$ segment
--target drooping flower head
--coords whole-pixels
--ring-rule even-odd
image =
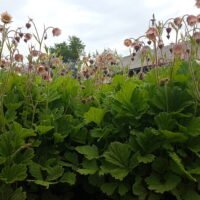
[[[146,35],[146,36],[149,40],[154,41],[155,41],[157,36],[158,36],[158,32],[157,28],[153,27],[151,27],[147,30]]]
[[[29,33],[26,33],[24,36],[24,37],[26,40],[30,40],[32,37],[33,36]]]
[[[187,22],[189,26],[193,26],[196,25],[196,24],[198,20],[198,18],[197,17],[193,15],[189,15],[187,18]]]
[[[8,24],[12,22],[11,19],[12,21],[12,16],[6,11],[7,12],[3,12],[1,15],[1,20],[4,24]]]
[[[124,40],[124,44],[126,47],[130,47],[132,44],[132,43],[131,39],[126,39]]]
[[[61,35],[61,29],[57,28],[53,28],[52,32],[53,36],[57,36]]]
[[[23,62],[23,55],[18,53],[17,55],[16,53],[14,57],[16,62]]]
[[[176,43],[178,44],[174,44],[173,48],[173,52],[175,56],[181,57],[182,53],[183,55],[184,49],[183,44],[181,43]]]
[[[200,8],[200,0],[196,0],[196,4],[195,4],[197,8]]]
[[[193,35],[193,37],[198,44],[200,43],[200,32],[195,32]]]
[[[182,24],[182,18],[180,17],[176,17],[174,20],[174,24],[179,28],[181,28]]]

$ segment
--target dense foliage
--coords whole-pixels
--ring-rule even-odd
[[[159,69],[160,82],[157,84],[153,70],[145,76],[143,82],[135,77],[130,78],[120,75],[115,76],[111,84],[97,85],[91,79],[81,83],[69,77],[59,77],[50,82],[45,81],[40,77],[33,74],[25,74],[19,76],[11,72],[0,72],[0,188],[0,200],[17,200],[72,199],[157,200],[199,200],[200,170],[200,102],[196,95],[199,79],[192,82],[187,63],[181,62],[174,66],[172,80],[167,79],[169,67]],[[193,69],[196,77],[200,77],[198,64],[193,63]]]

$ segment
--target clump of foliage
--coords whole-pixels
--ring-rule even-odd
[[[115,76],[111,84],[93,87],[94,82],[90,79],[81,84],[76,80],[69,77],[59,77],[51,82],[47,82],[40,77],[27,75],[20,76],[6,72],[1,72],[0,77],[1,86],[0,113],[0,199],[65,199],[77,199],[84,197],[90,199],[113,199],[132,199],[150,200],[154,199],[163,200],[173,199],[182,200],[195,200],[200,199],[199,191],[200,175],[199,169],[200,157],[200,102],[196,98],[194,85],[190,83],[192,78],[188,70],[188,62],[179,62],[174,67],[173,81],[166,81],[165,77],[169,74],[170,67],[160,69],[161,80],[159,85],[157,85],[153,69],[142,81],[136,78],[127,78],[121,75]],[[199,74],[199,66],[193,62],[194,71]]]
[[[123,75],[117,75],[113,77],[109,84],[96,83],[96,79],[89,79],[81,82],[69,76],[58,76],[48,81],[40,74],[49,70],[38,66],[39,75],[33,71],[29,73],[16,73],[15,67],[18,63],[23,64],[23,57],[19,54],[15,59],[11,59],[18,50],[12,45],[10,58],[12,62],[6,63],[6,70],[0,70],[0,200],[54,200],[95,199],[100,200],[104,199],[123,200],[200,200],[200,194],[200,74],[198,60],[198,56],[191,51],[189,59],[182,60],[179,54],[169,65],[161,68],[156,67],[144,76],[129,78]],[[9,38],[4,37],[8,33],[6,27],[11,21],[11,16],[4,12],[1,19],[4,24],[2,41],[9,43]],[[41,64],[36,50],[30,48],[29,64]],[[39,50],[46,35],[46,30],[42,38],[36,33],[35,38],[39,43]],[[198,41],[191,37],[190,39],[192,47],[197,47]],[[53,28],[53,35],[59,35],[61,31],[57,28]],[[157,45],[157,32],[153,28],[154,41]],[[35,23],[31,20],[26,25],[27,29]],[[1,42],[2,50],[4,46]]]

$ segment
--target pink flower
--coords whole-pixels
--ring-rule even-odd
[[[200,14],[198,15],[197,16],[197,22],[200,23]]]
[[[53,28],[52,32],[53,36],[57,36],[61,35],[61,29],[57,28]]]
[[[124,40],[124,44],[126,47],[130,47],[132,44],[132,43],[131,39],[126,39]]]
[[[175,44],[174,43],[173,49],[174,55],[180,57],[184,51],[184,49],[183,44],[179,43]]]
[[[193,35],[193,37],[199,45],[200,41],[200,32],[195,32]]]
[[[200,8],[200,0],[196,0],[196,4],[195,4],[197,8]]]
[[[15,61],[19,62],[23,62],[23,55],[21,54],[15,54],[14,59],[15,57]]]
[[[193,15],[189,15],[187,18],[187,22],[189,26],[193,26],[197,23],[198,19],[197,17]]]
[[[155,41],[157,36],[158,36],[158,32],[157,28],[153,27],[151,27],[147,30],[146,35],[146,37],[150,40]]]
[[[32,37],[33,36],[29,33],[26,33],[24,36],[25,40],[27,40],[27,41],[31,39]]]
[[[12,17],[9,13],[8,15],[8,12],[3,12],[1,15],[1,21],[5,24],[11,23]]]
[[[182,18],[178,17],[174,19],[174,24],[179,28],[181,28],[182,24]]]

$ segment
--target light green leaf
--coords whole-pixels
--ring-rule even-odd
[[[130,171],[125,168],[116,167],[115,165],[108,163],[105,162],[101,167],[100,175],[109,174],[116,179],[122,181],[128,174],[129,172]]]
[[[63,167],[58,165],[53,167],[48,167],[47,170],[48,174],[47,179],[47,181],[52,181],[57,179],[63,175],[64,171]]]
[[[158,114],[155,118],[155,119],[156,124],[160,130],[173,130],[174,126],[175,128],[176,120],[174,120],[170,114],[165,112],[162,112]]]
[[[27,172],[26,174],[27,169],[25,165],[20,164],[18,165],[7,166],[3,168],[0,174],[0,179],[6,183],[6,184],[10,184],[18,181],[22,181],[26,178],[27,174]]]
[[[198,168],[190,169],[189,172],[191,174],[200,175],[200,167],[196,167]]]
[[[14,162],[18,164],[29,164],[29,161],[30,163],[33,157],[34,157],[34,153],[33,149],[28,149],[24,151],[20,151],[15,155],[14,160]]]
[[[36,181],[32,181],[37,185],[38,185],[46,187],[47,190],[49,187],[52,183],[47,181],[39,180],[34,180]]]
[[[41,170],[41,166],[38,164],[32,162],[29,166],[29,171],[31,175],[35,178],[39,180],[43,180],[43,178]]]
[[[97,124],[98,125],[100,125],[104,117],[105,113],[106,112],[102,109],[100,108],[91,107],[88,112],[84,114],[84,118],[87,124],[88,123],[93,122]]]
[[[139,154],[137,158],[139,163],[144,163],[145,164],[153,162],[153,161],[155,158],[156,157],[152,154],[142,155]]]
[[[97,159],[99,156],[98,150],[96,146],[95,145],[89,146],[90,145],[87,145],[83,146],[79,146],[74,149],[79,153],[84,155],[88,160]]]
[[[200,135],[200,117],[196,117],[198,118],[194,118],[192,119],[187,127],[187,130],[188,134],[195,137]]]
[[[196,179],[187,171],[186,170],[184,167],[184,165],[183,165],[181,160],[178,155],[174,152],[173,153],[169,153],[170,156],[179,169],[181,173],[182,173],[188,178],[191,180],[196,182]]]
[[[159,132],[161,132],[163,137],[168,141],[172,143],[172,142],[176,142],[177,144],[177,142],[182,143],[186,141],[187,141],[188,137],[183,133],[177,132],[173,132],[166,130],[162,130]]]
[[[26,138],[36,136],[36,134],[33,129],[27,129],[22,127],[21,124],[17,123],[18,122],[13,122],[13,128],[12,126],[13,131],[21,137],[21,138],[26,139]]]
[[[71,185],[74,185],[76,181],[76,174],[71,172],[65,172],[61,178],[60,181],[62,183],[67,183]]]
[[[170,173],[166,174],[162,177],[157,176],[159,175],[153,174],[149,177],[145,179],[145,180],[147,184],[149,189],[152,190],[153,190],[158,193],[162,193],[173,190],[176,186],[180,183],[181,179],[179,176]]]
[[[26,194],[27,193],[23,192],[22,188],[20,188],[16,189],[12,194],[12,198],[11,196],[10,200],[26,200],[27,199]]]
[[[82,164],[83,168],[78,169],[77,172],[83,175],[91,175],[95,174],[98,170],[97,162],[94,160],[84,160]]]
[[[112,164],[122,168],[129,168],[129,163],[131,152],[129,145],[120,143],[121,142],[114,142],[112,143],[111,143],[108,149],[103,155],[106,161]]]
[[[118,184],[114,182],[115,183],[104,183],[101,187],[102,192],[103,192],[109,196],[111,196],[117,188],[118,186]]]
[[[37,131],[38,131],[40,135],[43,135],[47,133],[55,127],[53,126],[48,126],[41,125],[37,126]]]

